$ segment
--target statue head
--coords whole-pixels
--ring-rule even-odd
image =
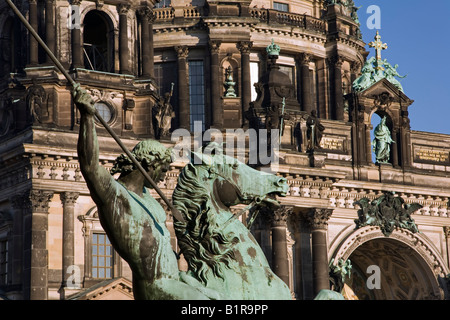
[[[155,169],[162,166],[168,166],[172,162],[171,153],[171,148],[167,148],[158,141],[149,139],[139,142],[133,149],[131,153],[135,158],[142,166],[146,170],[147,170],[153,167]],[[121,173],[121,175],[125,175],[137,169],[129,157],[122,153],[116,160],[111,170],[111,174]]]

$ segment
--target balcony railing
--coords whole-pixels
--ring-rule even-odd
[[[326,21],[303,14],[299,14],[279,11],[271,9],[251,8],[250,11],[250,17],[255,18],[264,23],[274,23],[283,25],[294,26],[301,28],[322,32],[326,32]],[[158,22],[170,21],[174,19],[176,10],[172,7],[165,8],[160,8],[154,9],[155,17],[155,21]],[[182,8],[183,17],[187,19],[197,19],[204,16],[203,7],[187,6],[189,7]]]

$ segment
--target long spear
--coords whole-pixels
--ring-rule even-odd
[[[123,143],[117,135],[100,115],[96,109],[95,111],[95,115],[100,122],[121,148],[127,155],[136,167],[144,176],[166,204],[171,211],[174,217],[181,222],[186,222],[181,214],[166,197],[163,192],[159,189],[157,185],[141,165]],[[7,3],[36,40],[43,48],[55,65],[61,71],[72,87],[75,87],[77,84],[66,70],[41,38],[14,4],[11,0],[5,0]]]

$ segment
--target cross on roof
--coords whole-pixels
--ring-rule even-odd
[[[382,65],[381,64],[382,59],[381,58],[381,52],[382,50],[386,50],[388,48],[387,44],[382,42],[381,39],[381,37],[378,30],[377,31],[375,38],[373,38],[376,40],[369,43],[369,47],[375,48],[376,52],[376,58],[378,66]]]

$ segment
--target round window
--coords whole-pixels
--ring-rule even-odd
[[[94,105],[98,113],[105,121],[105,122],[110,123],[113,119],[113,111],[111,107],[107,104],[103,102],[96,102]]]

